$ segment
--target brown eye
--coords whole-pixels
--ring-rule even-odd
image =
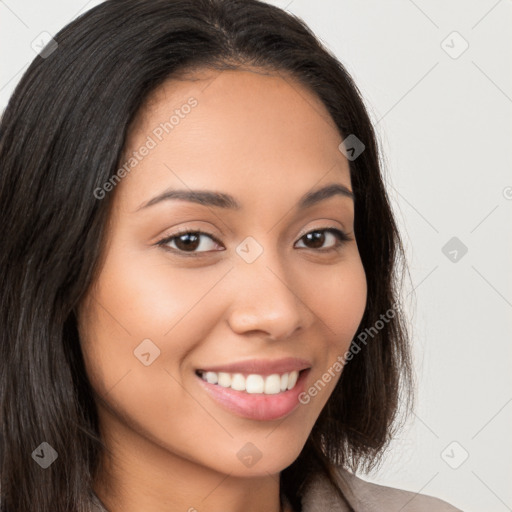
[[[203,253],[220,250],[214,247],[222,244],[212,235],[202,231],[185,230],[166,237],[155,244],[164,248],[164,249],[183,256],[199,256]],[[352,239],[342,231],[335,228],[324,228],[314,230],[304,235],[300,240],[305,240],[306,245],[306,249],[316,250],[320,252],[328,252],[332,250],[338,250],[345,242]],[[323,247],[327,243],[331,242],[329,247]],[[209,238],[210,244],[207,243]]]
[[[207,252],[212,249],[208,247],[208,242],[203,242],[202,239],[209,238],[212,242],[218,243],[213,235],[200,231],[183,231],[165,238],[156,244],[173,251],[192,254]],[[170,243],[174,243],[175,247],[169,247]],[[198,247],[206,250],[197,251]]]
[[[300,240],[305,240],[307,244],[307,249],[319,249],[334,250],[339,248],[345,242],[351,240],[350,237],[340,230],[333,228],[324,228],[320,229],[317,229],[310,232],[303,236]],[[327,238],[328,242],[330,238],[334,240],[334,245],[331,244],[331,247],[323,248]],[[330,237],[326,235],[332,235]]]

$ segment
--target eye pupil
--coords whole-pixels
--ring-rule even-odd
[[[197,234],[193,233],[186,233],[181,235],[176,238],[176,246],[180,249],[187,248],[193,250],[197,248],[199,237]],[[183,244],[183,247],[180,247],[180,244]],[[187,240],[183,243],[184,239]],[[191,239],[195,239],[193,240],[191,242]]]
[[[325,235],[324,233],[319,231],[314,231],[316,232],[311,232],[306,235],[306,237],[314,242],[314,244],[313,248],[323,247]]]

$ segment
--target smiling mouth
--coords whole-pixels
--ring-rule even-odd
[[[249,394],[257,394],[274,395],[284,393],[294,388],[300,375],[309,369],[305,369],[300,371],[295,370],[290,372],[276,373],[269,375],[262,375],[255,373],[246,374],[240,373],[217,372],[200,370],[196,370],[196,375],[206,382],[222,387],[231,389]]]

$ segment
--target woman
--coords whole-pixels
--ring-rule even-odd
[[[376,467],[396,428],[399,400],[410,406],[411,370],[407,333],[399,306],[397,262],[404,253],[382,181],[374,132],[357,88],[343,67],[299,20],[277,8],[254,0],[108,0],[70,23],[34,61],[18,85],[3,116],[0,134],[0,202],[2,210],[1,299],[2,512],[27,511],[282,511],[457,510],[441,500],[367,483],[354,474]]]

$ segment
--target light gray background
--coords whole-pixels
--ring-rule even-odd
[[[345,65],[362,91],[382,144],[386,179],[407,247],[412,281],[408,288],[417,377],[417,410],[400,437],[393,443],[383,466],[365,479],[384,484],[440,497],[466,511],[501,512],[512,511],[512,439],[511,330],[512,318],[512,260],[511,217],[512,210],[511,129],[512,86],[511,0],[468,1],[382,0],[276,0],[272,2],[301,17]],[[0,111],[4,108],[18,80],[35,54],[30,44],[44,31],[54,34],[78,15],[98,4],[100,0],[0,0]],[[447,256],[441,250],[454,235],[469,249],[465,256],[459,251]],[[459,55],[465,40],[469,47]],[[467,452],[469,458],[459,465]]]

